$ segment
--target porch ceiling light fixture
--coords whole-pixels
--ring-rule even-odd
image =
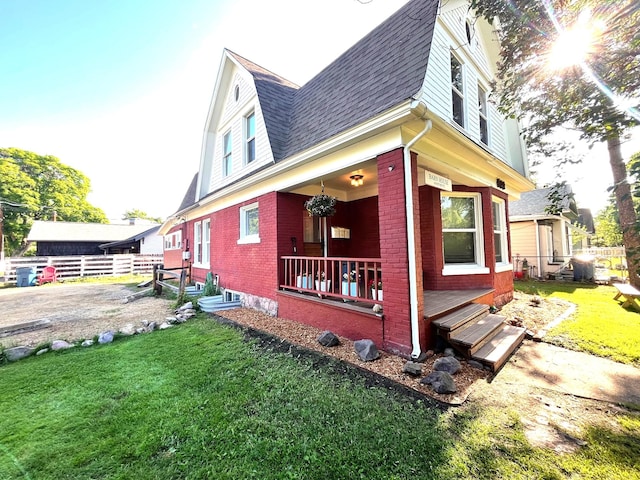
[[[363,184],[363,175],[357,174],[355,174],[350,176],[351,181],[351,185],[355,187],[362,186]]]

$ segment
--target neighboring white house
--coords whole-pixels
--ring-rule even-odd
[[[509,219],[511,230],[511,246],[513,255],[519,263],[520,268],[525,261],[529,268],[529,274],[536,277],[545,278],[561,269],[569,263],[575,251],[579,249],[588,248],[590,239],[594,232],[593,221],[590,210],[578,208],[571,195],[572,191],[569,186],[565,186],[554,192],[553,186],[522,193],[520,200],[511,202],[509,206]],[[561,197],[558,213],[549,213],[548,209],[551,205],[550,195],[556,192]]]

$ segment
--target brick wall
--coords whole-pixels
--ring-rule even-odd
[[[299,322],[310,325],[322,330],[328,330],[352,340],[357,340],[368,338],[372,340],[378,345],[383,345],[382,319],[372,314],[349,311],[339,306],[335,306],[316,300],[312,297],[301,298],[281,291],[277,296],[278,304],[278,314],[280,318],[294,319]]]
[[[386,350],[404,355],[411,354],[411,332],[406,213],[406,203],[404,183],[403,149],[397,149],[377,157],[378,166],[379,196],[378,200],[380,243],[380,255],[382,262],[384,302],[384,339],[383,346]],[[412,157],[412,165],[414,184],[413,192],[415,221],[419,224],[420,215],[417,191],[417,167],[416,156]],[[423,318],[423,296],[418,294],[418,318]],[[416,254],[418,267],[423,264],[420,256],[421,246],[418,240]],[[418,277],[418,292],[422,292],[422,279]],[[426,329],[423,330],[422,337],[426,337]]]
[[[494,304],[504,304],[512,298],[513,281],[511,272],[495,273],[494,256],[494,247],[492,196],[496,196],[506,200],[506,195],[501,191],[490,188],[476,188],[461,186],[454,187],[454,191],[475,192],[480,192],[482,197],[484,250],[486,257],[486,263],[491,273],[485,274],[443,276],[442,271],[444,264],[442,248],[442,226],[440,210],[440,190],[424,185],[420,190],[420,197],[422,214],[421,219],[421,242],[423,250],[423,264],[424,284],[426,289],[433,290],[488,288],[495,289]]]

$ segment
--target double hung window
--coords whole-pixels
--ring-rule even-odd
[[[451,75],[452,97],[452,117],[455,122],[462,127],[465,127],[464,114],[464,96],[463,73],[463,67],[459,60],[451,53]]]
[[[227,176],[231,175],[232,171],[232,141],[231,130],[223,136],[223,176]]]
[[[253,162],[256,158],[255,131],[255,112],[251,112],[248,116],[245,117],[245,139],[246,143],[245,148],[245,156],[247,164]]]
[[[489,273],[484,264],[484,251],[482,229],[481,198],[479,193],[464,193],[463,192],[441,193],[441,210],[444,265],[444,274]]]

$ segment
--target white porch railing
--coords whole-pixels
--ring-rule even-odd
[[[322,297],[338,298],[347,301],[355,301],[369,303],[383,303],[383,293],[382,282],[381,258],[318,257],[286,256],[281,258],[284,262],[283,277],[280,287],[283,289],[316,294]]]

